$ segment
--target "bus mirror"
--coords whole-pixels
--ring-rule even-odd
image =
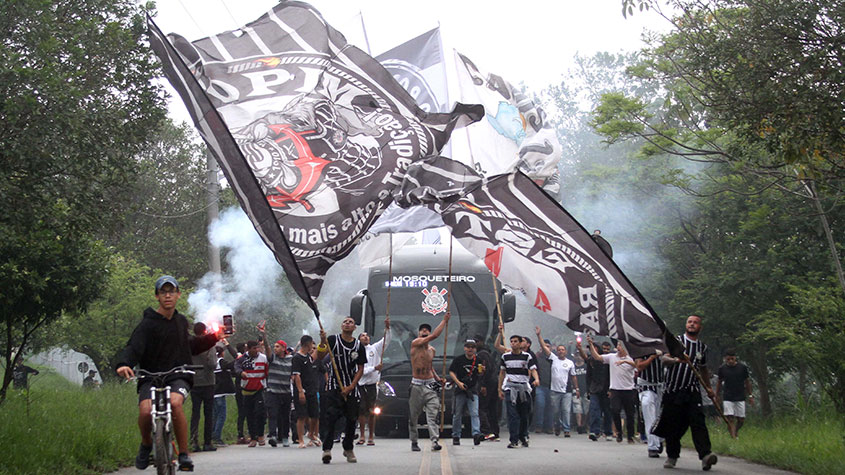
[[[501,289],[501,296],[502,318],[503,322],[511,322],[515,319],[516,303],[516,299],[514,294],[506,289]]]
[[[354,319],[356,325],[361,325],[363,312],[364,308],[364,300],[367,296],[367,290],[361,290],[351,299],[350,306],[350,311],[349,315]]]

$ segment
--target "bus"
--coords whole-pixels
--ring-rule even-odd
[[[448,305],[452,315],[447,328],[431,345],[437,350],[433,363],[436,373],[448,380],[448,368],[453,358],[463,353],[463,344],[468,339],[481,339],[490,350],[498,333],[499,320],[492,275],[483,262],[460,246],[453,246],[450,275],[449,245],[406,245],[394,252],[391,275],[389,263],[370,268],[367,287],[356,294],[351,301],[350,314],[371,337],[371,342],[376,342],[384,336],[384,321],[390,296],[389,312],[391,324],[390,340],[383,353],[382,381],[387,382],[394,390],[395,396],[378,395],[377,405],[376,432],[379,436],[408,437],[408,402],[411,378],[410,345],[421,323],[429,323],[433,329],[441,322]],[[516,301],[513,293],[503,288],[497,280],[503,322],[511,322],[515,316]],[[444,430],[451,429],[452,384],[446,385]],[[444,374],[444,344],[449,345],[446,354],[446,374]],[[423,413],[420,417],[422,430],[426,427]],[[452,432],[446,431],[448,438]]]

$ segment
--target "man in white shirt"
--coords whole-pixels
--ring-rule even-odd
[[[567,391],[570,379],[575,388],[576,397],[580,397],[580,390],[575,373],[575,365],[573,361],[567,358],[567,348],[563,345],[557,345],[555,354],[551,350],[550,345],[546,344],[541,336],[541,331],[539,327],[535,327],[535,331],[542,346],[543,353],[551,362],[551,394],[550,398],[553,412],[552,419],[555,423],[554,431],[555,435],[559,435],[562,427],[565,437],[570,437],[570,418],[572,403],[572,393]]]
[[[635,429],[634,418],[637,395],[634,378],[636,363],[627,353],[625,346],[621,341],[617,341],[617,352],[613,353],[600,355],[596,349],[591,337],[587,336],[594,359],[600,359],[610,367],[610,399],[611,411],[617,432],[617,442],[622,443],[621,409],[624,409],[626,414],[626,427],[628,443],[635,444],[634,437]]]
[[[363,445],[365,441],[365,427],[369,424],[369,440],[365,443],[369,446],[374,446],[375,420],[375,404],[377,397],[377,385],[380,380],[382,365],[382,358],[383,350],[390,342],[390,319],[386,316],[385,321],[384,337],[374,344],[370,344],[370,337],[368,333],[364,332],[359,335],[359,341],[364,346],[367,357],[367,361],[364,366],[364,372],[358,383],[361,399],[361,404],[359,410],[359,421],[360,437],[355,445]]]

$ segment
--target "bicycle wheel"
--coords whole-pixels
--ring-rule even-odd
[[[155,422],[154,435],[154,446],[155,458],[154,462],[156,469],[157,475],[168,475],[173,473],[170,435],[166,430],[166,423],[163,419]]]

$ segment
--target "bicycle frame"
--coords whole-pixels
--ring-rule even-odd
[[[164,429],[166,434],[172,434],[172,412],[170,398],[171,387],[167,385],[162,388],[156,387],[154,384],[151,388],[151,413],[153,434],[155,432],[156,426],[160,419],[164,424]],[[168,447],[168,453],[163,455],[172,463],[173,459],[172,442]],[[156,444],[152,444],[154,449],[152,455],[154,459],[158,456],[155,452]]]

